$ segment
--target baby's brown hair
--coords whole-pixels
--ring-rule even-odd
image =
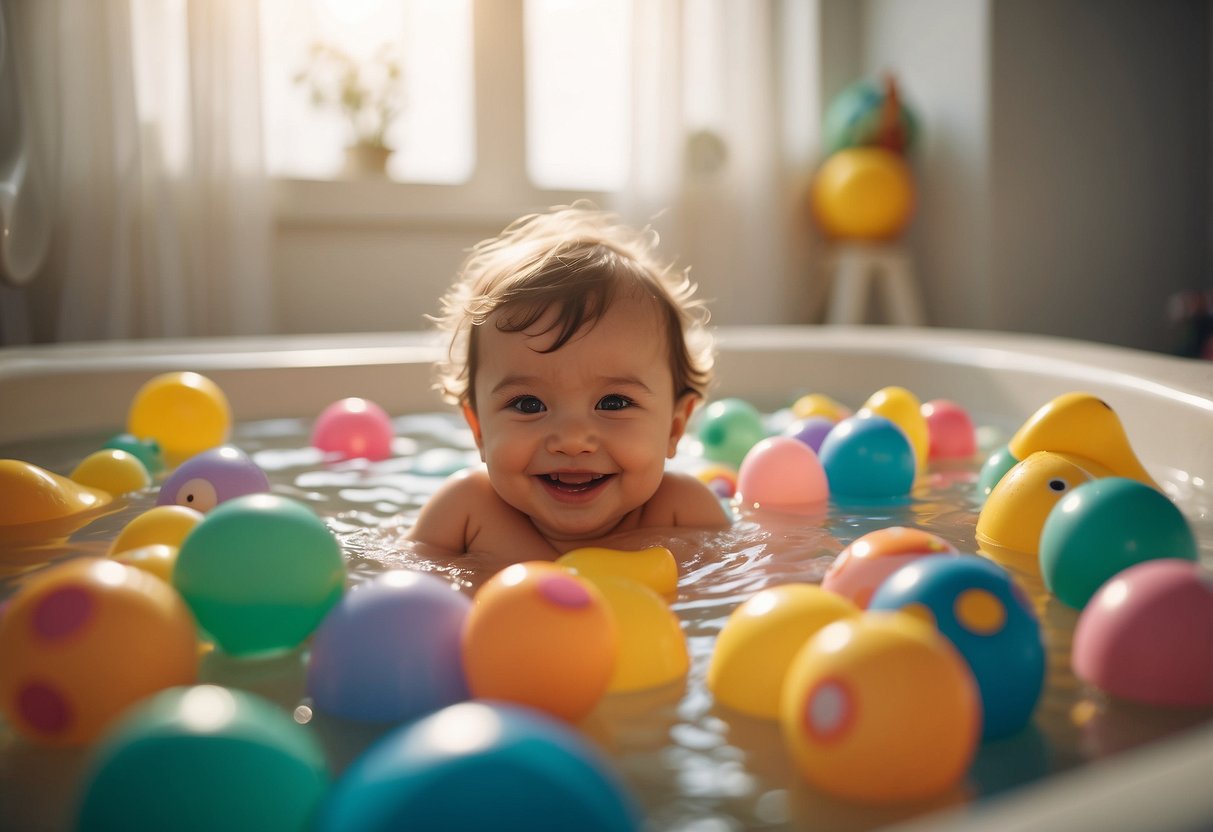
[[[495,325],[503,332],[521,332],[532,326],[554,305],[557,315],[547,331],[557,331],[557,337],[546,351],[555,352],[584,327],[594,325],[620,293],[652,297],[664,312],[675,398],[689,392],[705,398],[712,377],[713,343],[706,327],[709,315],[705,302],[694,297],[696,287],[685,270],[678,271],[655,257],[656,234],[648,228],[638,231],[619,223],[616,217],[580,202],[518,219],[497,236],[475,245],[452,286],[442,298],[442,312],[434,320],[451,338],[446,361],[439,362],[437,388],[448,403],[474,405],[473,382],[478,361],[475,330],[495,312],[502,311]]]

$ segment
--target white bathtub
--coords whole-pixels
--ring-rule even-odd
[[[824,392],[854,406],[881,387],[897,383],[924,399],[950,398],[965,404],[977,418],[1013,428],[1050,398],[1076,389],[1104,397],[1120,416],[1137,452],[1160,482],[1172,483],[1185,474],[1198,489],[1213,489],[1213,364],[1066,340],[934,329],[765,327],[720,330],[717,395],[742,396],[767,409],[787,403],[797,393]],[[431,389],[431,365],[441,348],[426,334],[388,334],[275,338],[217,339],[66,345],[0,350],[0,444],[122,428],[133,391],[154,373],[175,370],[196,370],[214,379],[227,394],[237,420],[312,415],[336,399],[355,395],[373,399],[394,413],[440,409],[440,401]],[[1001,829],[1182,830],[1213,827],[1213,724],[1065,773],[973,807],[912,822],[905,829]]]

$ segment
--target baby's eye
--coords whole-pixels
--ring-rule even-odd
[[[618,394],[610,394],[601,398],[598,404],[598,409],[613,411],[622,410],[634,405],[634,402],[626,397]]]
[[[533,414],[543,412],[546,408],[542,401],[535,397],[528,395],[516,397],[509,402],[507,407],[523,414]]]

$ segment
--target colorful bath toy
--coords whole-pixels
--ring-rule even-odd
[[[967,410],[955,402],[944,399],[934,399],[922,404],[921,411],[926,423],[929,438],[927,460],[970,460],[976,455],[978,450],[975,426]]]
[[[1073,635],[1072,665],[1075,676],[1119,699],[1155,706],[1203,708],[1213,707],[1213,574],[1188,560],[1166,559],[1143,562],[1125,569],[1099,588],[1080,616]]]
[[[981,732],[981,700],[971,671],[955,648],[935,628],[903,612],[880,612],[845,618],[828,625],[811,637],[794,659],[788,672],[781,702],[781,725],[785,744],[805,780],[837,797],[858,802],[885,803],[920,800],[938,795],[959,786],[975,754]]]
[[[705,467],[695,472],[696,478],[704,484],[720,498],[726,500],[730,499],[736,494],[737,484],[737,472],[735,468],[726,465],[714,464]]]
[[[821,417],[835,423],[854,414],[852,410],[828,395],[817,393],[812,393],[800,397],[793,403],[791,408],[794,415],[797,419],[806,419],[814,417]]]
[[[216,507],[190,532],[181,545],[172,581],[193,611],[197,621],[223,651],[234,656],[256,656],[293,650],[313,632],[329,610],[339,601],[345,586],[345,567],[339,543],[323,521],[302,503],[277,495],[257,494],[234,498]]]
[[[878,588],[869,605],[870,610],[900,610],[920,617],[937,628],[964,657],[977,683],[982,701],[983,740],[998,739],[1021,731],[1032,717],[1043,688],[1047,660],[1040,623],[1027,598],[1004,568],[987,559],[971,555],[951,556],[923,557],[897,571]]]
[[[591,578],[610,576],[627,578],[645,585],[662,597],[671,597],[677,592],[678,568],[674,556],[668,548],[661,546],[651,546],[641,550],[625,550],[597,547],[585,547],[568,552],[557,559],[556,563]]]
[[[396,729],[376,742],[349,766],[326,799],[312,828],[320,832],[368,832],[391,829],[468,830],[492,829],[502,832],[633,832],[642,828],[640,809],[621,779],[595,747],[563,723],[528,708],[493,702],[470,702],[454,705]]]
[[[827,570],[821,585],[823,589],[845,597],[861,609],[866,609],[874,593],[887,578],[904,566],[930,555],[954,554],[958,551],[953,545],[937,535],[923,530],[909,527],[893,526],[864,534],[842,550]]]
[[[165,544],[178,549],[189,532],[201,522],[205,515],[196,509],[175,505],[154,506],[128,522],[110,544],[108,552],[112,556],[128,550],[154,544]]]
[[[112,437],[104,443],[103,448],[111,448],[123,450],[136,456],[153,477],[165,469],[165,465],[162,452],[158,442],[154,439],[141,439],[129,433],[121,433]]]
[[[768,435],[761,413],[749,402],[736,398],[727,398],[709,403],[699,417],[698,437],[702,444],[705,458],[738,468],[749,449]]]
[[[206,513],[221,503],[239,496],[268,492],[270,488],[268,477],[260,467],[240,449],[232,446],[225,446],[204,451],[184,461],[162,484],[157,501],[158,505],[180,505]]]
[[[107,559],[79,558],[51,567],[30,578],[9,601],[0,622],[0,707],[11,727],[29,740],[50,745],[75,745],[90,742],[130,705],[163,688],[194,683],[197,670],[197,643],[194,619],[175,591],[163,581],[143,571]]]
[[[906,388],[895,386],[888,386],[873,393],[860,408],[859,415],[873,414],[887,418],[901,429],[913,447],[917,471],[921,473],[926,470],[928,460],[930,441],[929,429],[919,398]]]
[[[1049,513],[1042,527],[1039,546],[1039,564],[1046,588],[1065,604],[1081,610],[1100,586],[1117,573],[1143,561],[1165,558],[1175,558],[1196,562],[1198,558],[1197,542],[1192,530],[1179,508],[1164,494],[1136,480],[1114,476],[1090,481],[1074,488]]]
[[[1086,459],[1067,454],[1039,451],[1013,466],[994,487],[981,511],[976,528],[976,539],[984,546],[1004,549],[1037,558],[1041,531],[1050,512],[1071,490],[1086,482],[1112,475],[1109,470]]]
[[[70,476],[73,481],[89,487],[105,491],[116,496],[142,490],[151,486],[152,481],[150,473],[138,457],[121,449],[103,449],[91,453],[75,467]]]
[[[1011,453],[1008,445],[1002,445],[991,453],[984,462],[979,472],[977,493],[982,501],[986,499],[998,483],[1018,462]]]
[[[747,508],[792,512],[820,508],[829,500],[830,492],[825,471],[816,453],[803,442],[787,436],[775,436],[763,439],[753,446],[742,461],[738,477],[738,492],[741,505]]]
[[[815,453],[819,452],[822,442],[837,423],[823,416],[812,416],[792,422],[785,429],[783,435],[797,439],[810,447]]]
[[[322,621],[312,641],[307,670],[307,690],[318,710],[348,719],[373,722],[399,722],[413,719],[469,698],[461,657],[461,635],[472,602],[452,584],[431,574],[396,569],[382,574],[350,590]]]
[[[82,485],[70,479],[20,460],[5,459],[0,461],[0,510],[0,542],[11,544],[33,543],[65,536],[88,523],[104,508],[113,501],[113,495],[108,492]]]
[[[663,598],[649,586],[633,579],[600,573],[586,576],[601,594],[614,619],[618,642],[618,649],[613,672],[607,686],[607,693],[631,692],[662,686],[684,679],[690,665],[688,646],[678,617]]]
[[[917,465],[913,448],[903,431],[888,419],[877,415],[861,416],[857,415],[840,421],[823,442],[819,456],[827,477],[831,498],[840,503],[905,499],[913,486]]]
[[[1134,453],[1120,419],[1106,402],[1089,393],[1072,392],[1057,397],[1044,405],[1020,427],[1008,443],[1011,454],[1021,462],[1037,451],[1051,451],[1090,460],[1115,475],[1135,479],[1153,488],[1159,488]]]
[[[178,547],[159,543],[154,543],[127,549],[112,556],[114,561],[143,570],[170,584],[178,553]]]
[[[707,674],[707,686],[717,701],[738,711],[761,718],[778,719],[780,698],[787,672],[794,657],[811,636],[828,624],[846,617],[858,615],[860,610],[850,600],[811,584],[794,583],[763,590],[739,605],[725,623],[714,646]]]
[[[225,394],[211,379],[194,372],[174,372],[156,376],[144,384],[133,398],[128,414],[127,431],[140,440],[154,439],[168,458],[178,461],[223,444],[229,436],[232,420],[231,409]]]
[[[392,454],[392,441],[394,437],[394,428],[390,417],[380,405],[364,398],[350,397],[332,403],[321,412],[314,425],[311,436],[311,445],[339,459],[364,458],[374,461],[389,458]]]
[[[619,650],[619,639],[614,616],[602,594],[591,582],[552,562],[523,562],[506,567],[485,582],[477,592],[464,628],[462,655],[469,688],[473,696],[528,705],[574,723],[585,717],[604,695],[613,676]]]
[[[252,693],[208,685],[168,689],[137,706],[103,741],[86,772],[75,829],[239,829],[289,832],[307,828],[330,783],[325,757],[313,735],[273,703]]]

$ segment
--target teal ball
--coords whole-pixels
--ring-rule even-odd
[[[704,410],[699,421],[698,436],[703,446],[703,455],[710,460],[727,464],[737,469],[750,449],[768,435],[761,413],[750,402],[737,398],[726,398],[711,403]]]

